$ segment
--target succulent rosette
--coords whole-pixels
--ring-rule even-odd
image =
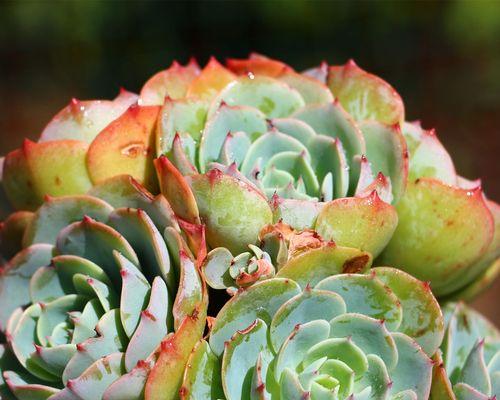
[[[1,399],[90,399],[132,399],[155,398],[175,398],[187,359],[194,345],[202,336],[205,324],[207,295],[194,258],[169,204],[162,195],[154,196],[129,176],[118,176],[92,188],[88,195],[48,197],[37,211],[14,214],[11,220],[20,219],[22,223],[11,222],[2,228],[16,232],[17,239],[3,245],[2,254],[15,254],[2,269],[0,277],[0,327],[5,335],[5,343],[0,345]]]
[[[499,271],[498,205],[485,198],[478,181],[468,181],[457,174],[451,159],[434,132],[423,129],[416,123],[406,123],[403,100],[387,82],[363,70],[351,61],[342,66],[329,66],[324,63],[301,74],[279,61],[253,53],[248,59],[229,59],[225,67],[213,59],[202,69],[192,60],[185,67],[177,63],[149,78],[138,96],[123,90],[114,101],[72,101],[46,126],[38,143],[26,141],[21,148],[8,154],[2,164],[2,188],[0,195],[4,217],[10,209],[35,210],[46,196],[84,194],[93,186],[119,174],[129,174],[155,194],[159,188],[153,165],[154,157],[168,156],[167,175],[174,181],[163,185],[162,190],[177,214],[190,223],[204,223],[207,228],[207,242],[212,249],[225,248],[234,258],[249,251],[248,244],[259,246],[259,233],[264,226],[282,221],[298,230],[314,229],[325,240],[334,240],[337,244],[369,251],[384,265],[393,265],[431,283],[437,296],[451,298],[472,297],[495,278]]]
[[[276,277],[259,282],[235,295],[221,310],[212,326],[209,342],[200,341],[190,357],[181,392],[186,399],[323,399],[428,399],[431,386],[433,362],[430,357],[440,345],[444,329],[443,317],[438,304],[428,286],[400,270],[386,267],[373,268],[370,274],[330,274],[341,268],[350,258],[344,249],[330,245],[327,249],[329,255],[320,263],[317,257],[306,256],[310,262],[307,269],[303,265],[291,264],[279,271]]]
[[[334,199],[358,196],[349,200],[352,219],[358,218],[375,227],[379,219],[386,218],[384,226],[378,226],[379,235],[364,247],[377,255],[387,243],[396,227],[397,217],[393,208],[380,206],[382,199],[389,203],[400,197],[404,190],[407,175],[406,144],[398,127],[386,125],[376,120],[365,125],[357,122],[341,105],[326,84],[310,76],[297,73],[284,64],[255,55],[240,75],[243,67],[235,59],[227,63],[234,73],[213,59],[188,86],[184,98],[166,98],[160,113],[157,132],[157,155],[165,154],[185,178],[195,197],[201,218],[207,224],[209,244],[214,247],[222,246],[235,253],[245,251],[247,244],[256,244],[259,231],[266,224],[282,220],[297,229],[314,228],[344,244],[359,247],[366,238],[360,230],[354,239],[345,232],[328,231],[328,221],[316,222],[321,210]],[[226,205],[236,203],[240,210],[232,219],[208,217],[208,213],[218,215],[232,210]],[[402,110],[402,102],[390,86],[381,81],[383,87],[394,102],[394,107]],[[255,220],[242,237],[230,233],[228,227],[239,229],[250,219]],[[402,111],[394,114],[392,124],[403,121]],[[215,199],[225,193],[225,205]],[[362,127],[371,138],[368,145]],[[143,92],[151,88],[151,81],[146,84]],[[326,220],[333,211],[325,213]]]
[[[451,303],[443,308],[446,322],[446,330],[441,350],[435,356],[434,378],[431,396],[431,400],[488,400],[500,397],[500,333],[495,326],[479,313],[462,303]]]
[[[171,196],[185,195],[183,207],[186,218],[198,218],[207,225],[208,243],[217,252],[237,260],[243,252],[248,259],[248,244],[259,245],[259,233],[263,226],[282,221],[297,230],[313,229],[325,240],[333,240],[340,245],[359,248],[371,252],[380,264],[397,266],[423,280],[430,281],[436,294],[441,297],[472,297],[495,278],[499,270],[498,205],[485,198],[478,181],[471,182],[457,175],[452,161],[433,130],[427,132],[417,123],[404,123],[404,105],[399,95],[388,83],[356,66],[352,61],[343,66],[329,66],[325,64],[300,74],[281,62],[257,55],[245,60],[228,60],[226,69],[213,58],[195,77],[189,67],[175,65],[149,79],[141,93],[141,102],[161,106],[156,135],[156,155],[166,155],[174,168],[183,176]],[[182,77],[173,91],[174,76]],[[185,205],[197,203],[197,209]]]

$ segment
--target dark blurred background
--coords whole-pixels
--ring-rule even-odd
[[[203,64],[213,54],[221,61],[228,57],[243,57],[253,50],[283,60],[300,70],[325,60],[336,65],[352,57],[362,67],[388,80],[404,98],[408,120],[420,119],[425,128],[435,127],[440,138],[450,152],[460,173],[469,178],[481,177],[487,194],[495,200],[500,201],[499,161],[500,141],[500,1],[384,1],[345,1],[326,2],[297,0],[287,1],[216,2],[212,1],[159,2],[109,1],[26,1],[0,2],[0,155],[18,146],[24,137],[36,139],[48,120],[73,97],[82,99],[115,97],[120,86],[137,92],[147,78],[176,59],[184,63],[193,55]],[[500,325],[500,282],[478,300],[476,304]]]

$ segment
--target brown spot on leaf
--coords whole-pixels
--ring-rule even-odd
[[[365,255],[358,256],[348,260],[344,263],[343,268],[343,273],[357,273],[363,270],[363,269],[369,260],[369,256],[365,254]]]

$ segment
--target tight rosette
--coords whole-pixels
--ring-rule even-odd
[[[226,259],[248,253],[248,244],[259,245],[259,234],[263,226],[282,221],[298,230],[314,229],[323,239],[368,251],[384,265],[395,265],[423,280],[430,281],[436,294],[447,298],[472,297],[494,279],[500,269],[497,261],[500,252],[498,206],[484,197],[479,182],[470,182],[456,174],[452,160],[433,131],[424,130],[417,123],[404,123],[404,107],[401,98],[389,84],[349,62],[343,66],[329,66],[325,64],[301,74],[281,62],[257,55],[245,60],[229,60],[226,68],[213,59],[194,77],[177,65],[159,73],[149,80],[143,88],[140,101],[149,105],[161,105],[156,133],[156,155],[166,155],[179,177],[176,189],[170,188],[169,200],[183,196],[182,209],[187,219],[201,219],[207,226],[208,244]],[[175,90],[171,88],[174,75],[181,77]],[[186,206],[196,202],[197,208]]]
[[[487,400],[500,398],[500,333],[495,326],[479,313],[462,303],[452,303],[445,306],[443,310],[445,315],[446,325],[446,330],[441,350],[435,356],[434,380],[431,395],[431,400]]]
[[[157,398],[160,392],[166,398],[175,398],[186,361],[192,348],[202,335],[205,324],[207,300],[204,286],[198,274],[194,259],[169,204],[162,195],[154,197],[129,176],[119,176],[93,188],[89,195],[67,196],[47,199],[35,213],[23,214],[26,221],[22,230],[17,223],[19,241],[10,243],[10,252],[20,249],[0,272],[0,325],[7,341],[1,345],[0,368],[2,375],[0,390],[2,399],[96,400]]]
[[[272,277],[280,269],[286,265],[289,260],[301,254],[320,248],[334,247],[336,243],[326,242],[314,231],[309,229],[298,231],[282,222],[272,225],[266,225],[259,234],[260,247],[249,245],[249,251],[233,256],[231,252],[225,248],[221,247],[216,248],[209,252],[202,264],[202,272],[204,279],[211,288],[218,289],[226,289],[231,295],[238,288],[246,287],[258,281]],[[364,268],[370,256],[359,251],[361,261],[357,267],[348,272],[357,272]]]
[[[234,253],[246,251],[247,244],[255,244],[260,229],[266,224],[282,220],[297,229],[314,228],[343,245],[361,247],[378,255],[388,242],[397,224],[397,215],[389,204],[403,195],[407,176],[406,144],[398,126],[390,126],[377,120],[365,124],[349,114],[325,83],[306,74],[299,74],[284,64],[255,55],[243,73],[236,60],[228,62],[229,70],[213,59],[187,87],[184,98],[166,98],[160,113],[157,131],[157,155],[168,155],[169,160],[185,178],[198,204],[200,216],[207,225],[209,243],[213,248],[222,245]],[[348,222],[343,220],[337,231],[328,230],[330,215],[335,211],[328,210],[318,223],[323,208],[334,200],[349,197],[349,218],[362,220],[361,225],[378,229],[378,235],[369,243],[365,233],[361,229],[355,239],[343,231]],[[380,81],[400,111],[394,113],[392,124],[403,122],[402,104],[398,95],[385,82]],[[231,234],[228,228],[242,229],[248,220],[256,221],[247,228],[244,236]],[[152,87],[149,81],[143,89],[143,96]],[[223,204],[215,199],[224,196],[227,201]],[[376,207],[384,201],[387,207]],[[384,225],[379,224],[382,218],[387,219]],[[349,68],[360,69],[350,63]],[[257,196],[268,202],[258,201]]]
[[[332,276],[328,272],[346,263],[348,249],[329,246],[329,256],[321,262],[317,257],[309,257],[309,269],[306,273],[302,265],[287,265],[273,278],[259,282],[235,295],[220,311],[212,326],[209,342],[200,341],[190,357],[181,392],[185,399],[245,399],[428,399],[431,385],[433,363],[430,357],[440,345],[443,334],[443,318],[438,304],[427,285],[399,270],[384,267],[374,268],[370,274],[340,274]]]

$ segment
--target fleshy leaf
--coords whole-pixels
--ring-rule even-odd
[[[190,354],[196,343],[200,340],[205,326],[206,318],[206,312],[208,300],[205,293],[202,303],[198,305],[193,314],[185,318],[177,331],[172,335],[166,338],[161,344],[161,348],[158,359],[150,374],[146,383],[144,396],[145,400],[152,400],[159,399],[172,400],[177,399],[179,391],[181,387],[184,371]]]
[[[372,170],[375,174],[382,172],[385,176],[390,178],[395,204],[405,191],[408,174],[408,155],[406,143],[400,129],[399,124],[388,126],[375,121],[370,121],[359,124],[365,139],[367,151],[366,156],[370,161]]]
[[[352,59],[342,66],[333,66],[328,69],[327,85],[348,112],[357,120],[375,120],[390,125],[404,122],[404,107],[402,99],[396,91],[386,82],[380,78],[363,70],[356,65]]]
[[[383,321],[391,330],[398,328],[401,322],[402,316],[402,310],[398,299],[394,293],[386,286],[373,274],[362,275],[360,274],[343,274],[329,277],[318,283],[315,288],[319,290],[330,291],[336,293],[341,296],[345,303],[347,312],[359,314]]]
[[[500,273],[500,205],[490,200],[486,200],[486,204],[493,216],[495,226],[493,239],[482,257],[475,263],[467,269],[462,279],[467,282],[471,282],[466,286],[446,297],[447,300],[459,299],[464,301],[468,301],[472,299],[479,293],[492,284]]]
[[[204,262],[202,270],[204,278],[209,286],[215,289],[224,289],[229,287],[235,283],[229,272],[229,268],[233,260],[233,256],[230,251],[222,247],[218,247],[209,252]]]
[[[399,333],[392,334],[398,350],[398,362],[392,373],[394,377],[392,389],[395,393],[406,390],[410,390],[414,391],[418,399],[428,399],[430,391],[433,362],[422,350],[418,344],[403,334]]]
[[[434,355],[432,359],[434,363],[432,383],[430,395],[430,400],[456,400],[452,387],[447,375],[442,358],[441,350],[438,350]]]
[[[135,251],[139,260],[139,265],[143,266],[145,274],[150,277],[161,276],[164,280],[171,291],[175,291],[175,275],[170,260],[167,246],[160,232],[158,231],[150,217],[142,209],[121,208],[113,211],[110,216],[109,221],[109,226],[119,232],[127,242]]]
[[[278,76],[278,79],[298,91],[304,100],[306,104],[324,103],[328,103],[334,100],[332,93],[327,86],[316,80],[306,76],[291,71],[287,71]]]
[[[93,336],[78,344],[77,351],[65,367],[62,376],[62,380],[66,385],[69,380],[78,378],[93,364],[104,357],[117,352],[125,351],[128,339],[120,323],[120,315],[118,309],[114,309],[105,313],[100,319],[95,328],[95,332],[98,336]]]
[[[42,381],[26,378],[24,374],[22,375],[12,371],[4,371],[4,378],[6,383],[10,389],[8,393],[2,393],[2,399],[7,400],[21,399],[22,400],[26,399],[33,400],[45,400],[58,393],[59,389],[44,385]],[[10,397],[12,392],[16,397]]]
[[[485,395],[469,385],[463,383],[459,383],[454,386],[454,391],[457,400],[492,400],[486,395]]]
[[[49,342],[49,339],[57,325],[66,321],[67,315],[68,312],[82,310],[87,300],[87,297],[82,295],[70,294],[61,297],[43,306],[37,321],[37,343],[39,343],[43,346],[48,346]]]
[[[493,237],[493,218],[484,201],[480,188],[473,190],[466,190],[448,186],[434,179],[423,178],[413,183],[409,183],[406,193],[397,206],[399,221],[395,232],[380,258],[380,262],[386,265],[396,265],[420,279],[431,281],[433,292],[439,296],[445,295],[467,284],[462,278],[471,264],[484,254]]]
[[[146,82],[141,90],[139,104],[144,105],[162,105],[166,96],[175,99],[181,98],[185,96],[189,85],[200,72],[199,66],[193,58],[186,66],[182,66],[175,60],[168,69],[159,72],[154,75]]]
[[[157,172],[160,185],[160,189],[162,193],[169,202],[173,210],[177,216],[191,223],[199,223],[199,212],[195,197],[185,178],[165,156],[162,156],[154,161]]]
[[[256,363],[259,352],[264,351],[267,347],[267,326],[265,322],[260,319],[256,319],[254,323],[242,330],[237,331],[225,345],[221,368],[222,383],[225,395],[228,400],[236,400],[241,399],[244,394],[250,391],[249,387],[252,370]]]
[[[23,209],[32,211],[36,210],[43,200],[42,196],[34,191],[33,184],[33,179],[22,147],[10,152],[2,160],[2,189],[8,203],[16,209]]]
[[[419,178],[424,177],[435,178],[451,185],[457,184],[457,176],[453,162],[450,156],[437,137],[435,130],[423,130],[418,123],[404,123],[402,131],[408,147],[410,159],[409,162],[409,180],[413,181]]]
[[[21,149],[15,150],[7,155],[4,163],[2,183],[9,199],[16,208],[33,210],[42,203],[45,195],[57,196],[83,194],[87,192],[91,186],[91,181],[87,172],[86,159],[88,144],[74,140],[65,140],[36,143],[25,140]]]
[[[208,63],[198,76],[191,82],[187,90],[186,96],[197,96],[201,98],[210,100],[212,98],[229,83],[236,79],[236,75],[224,67],[213,57],[211,57]]]
[[[305,152],[308,159],[309,157],[307,149],[297,140],[292,137],[283,134],[276,130],[272,130],[261,136],[251,145],[243,163],[241,167],[241,172],[248,177],[258,160],[264,165],[271,160],[273,156],[277,155],[284,152],[293,152],[298,153]]]
[[[114,353],[98,360],[93,364],[84,372],[78,378],[68,381],[66,388],[53,397],[53,400],[67,400],[68,396],[76,396],[76,398],[84,400],[93,400],[102,397],[107,388],[114,382],[124,373],[123,360],[123,353]],[[69,397],[71,400],[73,397]]]
[[[189,134],[195,141],[199,141],[204,128],[208,106],[206,102],[201,100],[192,98],[180,100],[174,100],[167,98],[160,111],[156,136],[156,155],[159,156],[167,153],[171,151],[174,138],[177,133],[182,134]],[[194,159],[194,155],[189,159]]]
[[[177,330],[184,319],[193,313],[196,309],[197,305],[203,301],[204,289],[197,269],[192,259],[188,257],[185,252],[181,251],[180,254],[180,274],[178,282],[178,288],[173,307],[174,326]]]
[[[154,355],[147,360],[139,362],[136,367],[129,372],[123,375],[110,385],[103,394],[103,400],[142,400],[144,397],[144,387],[148,376],[156,360],[156,356]]]
[[[224,342],[230,338],[235,331],[245,329],[258,318],[269,324],[273,316],[281,305],[294,296],[300,293],[300,289],[296,283],[288,279],[276,279],[259,282],[241,292],[226,303],[219,313],[216,321],[212,329],[209,344],[216,355],[222,354],[224,347]]]
[[[17,322],[9,338],[9,344],[19,363],[29,371],[34,376],[45,381],[52,382],[58,381],[58,377],[50,373],[38,365],[31,362],[31,355],[36,352],[35,342],[37,342],[36,325],[38,319],[41,313],[41,306],[38,304],[33,304],[26,309],[21,315],[15,315]]]
[[[117,97],[112,100],[99,100],[81,101],[73,98],[68,105],[56,114],[44,129],[40,137],[40,142],[44,142],[48,141],[70,139],[83,141],[90,144],[99,133],[102,130],[111,122],[117,118],[122,114],[133,104],[137,102],[138,98],[136,94],[121,89]]]
[[[93,183],[97,183],[114,176],[124,174],[129,174],[151,191],[155,191],[157,184],[152,162],[155,152],[155,143],[154,131],[160,108],[153,106],[135,106],[131,107],[121,116],[110,124],[97,136],[88,149],[87,159],[87,167]]]
[[[398,328],[399,333],[400,331],[416,340],[425,352],[430,356],[434,354],[442,341],[444,333],[444,322],[442,313],[439,305],[432,293],[428,284],[420,281],[408,274],[398,269],[386,267],[378,267],[372,269],[376,277],[382,281],[394,292],[401,304],[403,316],[401,324]]]
[[[277,277],[292,279],[304,289],[308,284],[314,286],[323,279],[336,274],[364,272],[371,266],[372,259],[370,254],[353,248],[339,247],[332,243],[329,243],[321,247],[315,248],[303,252],[292,258],[278,271]]]
[[[62,230],[57,239],[56,249],[63,254],[78,256],[93,262],[102,268],[107,274],[113,283],[119,288],[121,281],[119,270],[113,252],[117,251],[121,253],[131,261],[134,265],[139,266],[139,261],[135,252],[128,242],[114,229],[104,224],[85,217],[83,221],[71,224]]]
[[[295,199],[286,199],[282,198],[275,194],[272,198],[270,203],[273,211],[273,222],[277,223],[277,222],[281,221],[291,226],[295,229],[301,230],[315,227],[314,226],[318,215],[326,203],[308,201]]]
[[[0,223],[0,263],[4,264],[17,253],[23,249],[23,237],[27,228],[30,224],[34,216],[33,212],[25,211],[18,211],[13,213]]]
[[[330,323],[330,336],[341,338],[346,337],[350,337],[353,342],[364,351],[365,354],[377,354],[383,361],[390,371],[394,368],[398,359],[398,354],[393,338],[385,326],[381,321],[363,315],[350,313],[345,313],[334,318]]]
[[[199,165],[201,173],[205,171],[209,163],[217,160],[228,133],[245,132],[250,139],[254,139],[261,135],[267,131],[267,127],[264,114],[257,109],[245,106],[233,106],[223,103],[208,119],[202,134],[199,150]]]
[[[154,196],[135,180],[135,179],[128,175],[118,175],[104,181],[100,184],[95,185],[89,192],[89,195],[102,199],[115,208],[122,208],[127,207],[144,210],[153,221],[158,230],[162,233],[167,227],[171,227],[178,231],[180,230],[173,211],[168,201],[161,195]]]
[[[298,140],[306,147],[312,139],[316,136],[316,132],[306,123],[298,119],[292,118],[276,118],[269,121],[271,128],[275,128],[279,131]]]
[[[366,153],[366,147],[363,135],[353,120],[336,100],[328,104],[312,105],[307,106],[297,111],[292,117],[302,120],[307,123],[314,129],[316,133],[334,138],[338,138],[341,142],[346,154],[347,162],[352,163],[355,156],[360,156]],[[359,176],[359,170],[354,163],[349,171],[350,181],[350,190],[353,191]]]
[[[331,195],[326,197],[324,192],[319,198],[323,201],[330,201],[333,197],[337,198],[346,197],[349,187],[349,169],[344,149],[341,142],[338,138],[334,139],[328,136],[322,135],[316,135],[308,144],[308,148],[311,154],[311,164],[315,171],[317,177],[320,182],[324,182],[325,178],[328,178],[328,174],[332,175],[332,181],[333,189]]]
[[[484,358],[484,341],[480,340],[473,348],[469,354],[462,369],[461,375],[459,378],[459,382],[466,384],[487,395],[491,395],[491,382]]]
[[[120,273],[122,280],[122,287],[120,303],[120,317],[123,327],[129,338],[133,335],[140,321],[142,310],[146,308],[146,302],[149,302],[151,287],[149,283],[135,265],[131,263],[128,259],[119,253],[115,253],[116,262],[121,266]]]
[[[231,58],[227,60],[227,65],[229,69],[238,74],[250,74],[276,77],[287,71],[293,71],[291,67],[282,62],[267,57],[256,53],[251,53],[248,59],[235,59]]]
[[[196,346],[190,356],[188,362],[188,366],[185,372],[182,387],[180,392],[182,400],[195,400],[199,399],[216,400],[223,397],[220,366],[218,358],[214,354],[205,340],[201,340]]]
[[[0,270],[0,304],[3,304],[0,308],[0,329],[4,332],[9,317],[14,310],[29,303],[30,295],[29,289],[30,287],[30,279],[39,267],[49,265],[53,254],[53,246],[45,244],[37,244],[24,249],[13,258]]]
[[[140,320],[136,330],[131,338],[125,353],[125,369],[129,372],[134,368],[139,361],[147,359],[156,348],[158,343],[166,336],[168,330],[167,327],[168,322],[169,298],[167,287],[161,278],[158,275],[153,282],[148,306],[141,314]]]
[[[113,209],[110,205],[105,202],[94,197],[81,195],[79,196],[69,196],[54,198],[47,198],[43,205],[37,211],[25,234],[23,241],[25,247],[37,243],[45,243],[55,245],[58,233],[62,229],[73,222],[81,220],[85,216],[104,222],[106,222]]]
[[[272,212],[264,196],[252,187],[247,184],[221,172],[214,168],[206,174],[189,177],[190,184],[198,205],[202,221],[206,224],[208,244],[212,247],[227,247],[232,253],[239,253],[245,251],[247,245],[256,243],[260,229],[265,225],[272,222]]]
[[[345,198],[334,200],[323,207],[316,220],[315,228],[325,240],[332,240],[339,245],[357,248],[371,253],[374,257],[378,256],[385,247],[393,235],[398,223],[398,216],[394,208],[380,199],[374,190],[369,196],[358,198]]]
[[[268,118],[274,118],[285,117],[290,115],[299,108],[303,107],[305,103],[298,91],[283,83],[272,78],[256,75],[258,76],[243,76],[231,83],[222,90],[213,101],[210,107],[208,115],[211,116],[217,111],[222,102],[224,102],[231,106],[244,105],[256,108],[265,114]]]

